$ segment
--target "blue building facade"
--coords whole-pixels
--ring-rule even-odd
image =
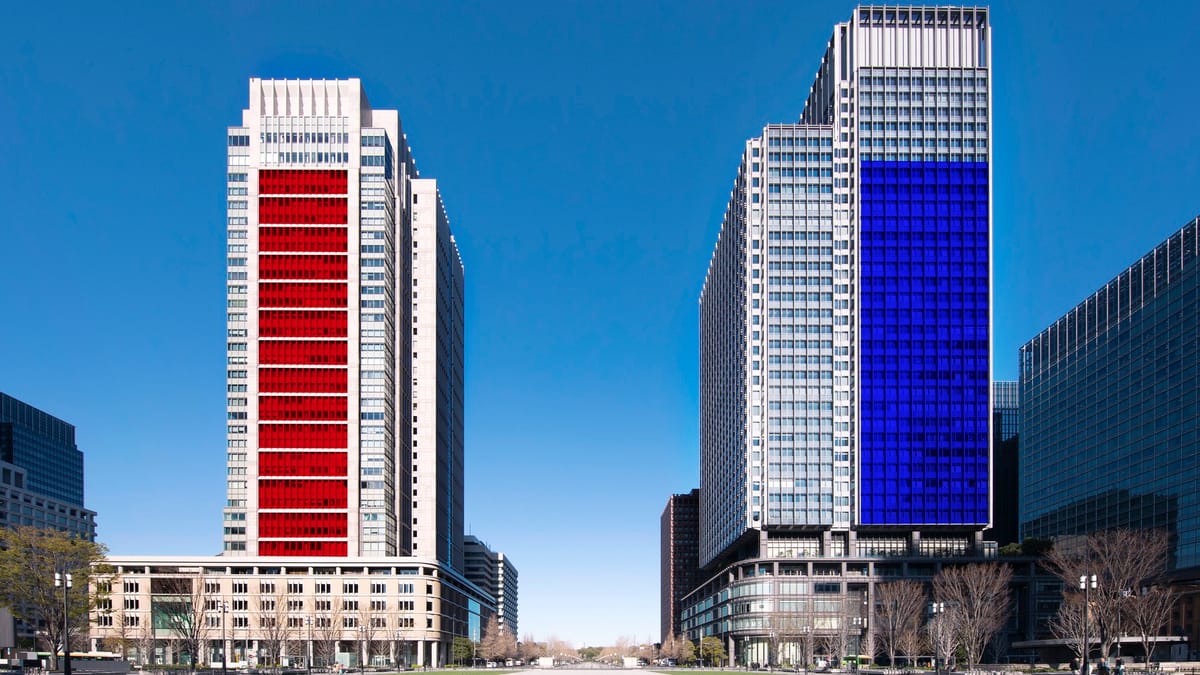
[[[1200,571],[1200,363],[1200,219],[1191,221],[1020,348],[1020,525],[1022,538],[1083,534],[1113,528],[1160,528],[1172,535],[1175,569]]]

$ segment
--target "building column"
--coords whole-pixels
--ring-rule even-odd
[[[431,666],[439,669],[442,665],[439,659],[439,641],[431,641],[430,646]]]
[[[910,537],[910,555],[914,557],[919,557],[919,553],[921,538],[921,533],[918,531],[912,531]]]
[[[425,641],[423,640],[416,640],[416,661],[417,665],[423,666],[427,665],[425,658]]]

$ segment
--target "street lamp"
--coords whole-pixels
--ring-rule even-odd
[[[1080,675],[1088,675],[1089,671],[1090,647],[1090,591],[1097,588],[1097,576],[1093,574],[1091,575],[1081,575],[1079,578],[1079,588],[1085,592],[1085,602],[1083,616],[1084,631],[1083,650],[1083,657],[1081,667]]]
[[[69,614],[68,591],[72,586],[73,582],[72,575],[66,572],[64,567],[64,572],[55,572],[55,587],[57,588],[61,586],[63,590],[63,636],[62,641],[64,656],[64,660],[63,675],[71,675],[71,667],[69,637]]]
[[[222,675],[227,675],[227,648],[228,646],[226,637],[227,633],[226,625],[227,627],[226,617],[229,607],[228,602],[222,601],[220,604],[222,614],[221,618],[222,638],[221,652],[222,664]]]
[[[362,659],[360,662],[360,671],[365,669],[367,649],[366,641],[367,637],[367,626],[360,624],[358,628],[360,635],[362,646]]]
[[[942,646],[941,634],[942,630],[942,624],[945,620],[945,614],[946,608],[944,602],[933,602],[930,606],[930,618],[931,628],[934,633],[933,637],[935,656],[935,672],[939,675],[941,672],[942,660],[941,650]]]
[[[306,670],[309,675],[311,675],[311,669],[313,657],[313,641],[312,634],[313,618],[310,616],[305,618],[305,623],[308,630],[308,640],[306,654]]]
[[[1116,614],[1117,620],[1116,631],[1117,653],[1116,657],[1119,666],[1122,664],[1121,659],[1121,651],[1122,644],[1121,637],[1124,632],[1120,617],[1120,608],[1123,603],[1119,601],[1116,605]],[[1120,596],[1122,601],[1129,598],[1134,592],[1130,589],[1120,589]]]
[[[405,670],[407,670],[407,656],[406,643],[402,641],[403,639],[403,631],[398,629],[394,632],[394,638],[397,643],[399,643],[400,658],[396,660],[398,665],[402,665]]]

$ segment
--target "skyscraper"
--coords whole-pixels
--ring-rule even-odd
[[[1173,578],[1191,583],[1200,577],[1200,508],[1195,499],[1200,470],[1197,464],[1197,429],[1200,424],[1200,377],[1196,367],[1200,350],[1200,228],[1200,217],[1186,224],[1020,348],[1020,536],[1041,538],[1085,534],[1115,528],[1158,528],[1171,535]],[[1190,619],[1184,629],[1200,638]]]
[[[689,636],[723,635],[738,664],[778,659],[767,636],[783,608],[822,607],[827,616],[808,620],[809,629],[865,636],[876,576],[901,574],[899,563],[875,563],[878,558],[970,558],[987,552],[981,533],[990,523],[990,152],[990,30],[986,8],[866,6],[835,27],[798,122],[769,125],[747,142],[700,298],[701,406],[700,561],[708,579],[684,602],[683,625]],[[831,575],[820,584],[762,581],[759,576]],[[840,594],[841,602],[812,602],[813,592]],[[937,564],[922,562],[911,568],[931,572]]]
[[[928,526],[978,532],[989,523],[990,257],[990,41],[986,8],[860,7],[850,21],[836,26],[798,124],[771,124],[747,144],[701,297],[701,565],[746,546],[766,556],[793,550],[846,551],[854,544],[846,535],[859,528],[912,532]]]
[[[462,566],[463,268],[435,180],[419,177],[396,111],[372,109],[358,80],[292,81],[251,79],[249,107],[228,134],[228,490],[223,547],[229,555],[362,556],[430,555],[457,568]]]

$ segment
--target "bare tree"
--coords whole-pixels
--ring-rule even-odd
[[[956,624],[957,619],[952,612],[941,611],[931,616],[926,626],[926,630],[930,645],[933,649],[939,672],[943,663],[949,670],[949,665],[956,651],[958,644],[958,632]]]
[[[1010,612],[1010,602],[1009,589],[1012,573],[1007,565],[995,563],[977,563],[958,567],[944,567],[933,580],[934,599],[953,609],[960,644],[963,648],[968,669],[973,669],[980,662],[984,649],[990,640],[1007,622]]]
[[[794,664],[811,664],[814,645],[814,625],[810,598],[794,600],[779,600],[779,613],[776,617],[776,624],[780,640],[788,651],[788,657],[781,660]]]
[[[1128,618],[1128,612],[1122,613],[1122,605],[1133,592],[1164,571],[1169,563],[1170,546],[1168,534],[1161,530],[1139,530],[1115,529],[1089,535],[1081,539],[1059,539],[1047,554],[1045,566],[1062,580],[1067,589],[1074,589],[1079,585],[1081,577],[1096,576],[1096,588],[1090,595],[1092,613],[1101,647],[1101,654],[1107,658],[1118,635],[1124,632],[1123,622]]]
[[[340,597],[330,600],[330,610],[315,617],[313,623],[313,638],[314,660],[326,668],[334,663],[343,631],[343,615]]]
[[[1082,594],[1068,593],[1064,597],[1055,616],[1048,624],[1051,631],[1058,639],[1064,640],[1081,663],[1086,662],[1090,651],[1086,647],[1085,640],[1087,636],[1096,634],[1094,617],[1088,612]]]
[[[1166,586],[1157,586],[1143,590],[1141,594],[1129,597],[1126,603],[1129,625],[1140,639],[1146,664],[1150,664],[1153,648],[1151,638],[1158,635],[1167,623],[1177,598],[1176,590]]]
[[[260,646],[266,650],[266,659],[271,667],[277,670],[282,666],[282,656],[285,645],[299,632],[299,628],[290,624],[287,607],[287,596],[284,584],[272,582],[260,582],[260,593],[255,613]]]
[[[376,616],[370,606],[369,601],[361,601],[357,612],[358,634],[363,643],[361,647],[365,654],[366,661],[363,665],[370,665],[374,657],[382,654],[386,648],[386,617]]]
[[[909,580],[904,580],[882,584],[877,587],[874,625],[876,634],[889,658],[889,665],[893,668],[897,666],[897,652],[904,652],[910,663],[920,642],[921,616],[926,603],[926,590],[922,584]]]
[[[209,617],[214,610],[219,611],[218,601],[211,598],[207,581],[203,576],[179,576],[152,580],[152,584],[157,585],[154,603],[157,612],[165,624],[170,636],[182,651],[189,655],[191,670],[199,667],[205,659],[204,648],[213,630],[209,623]]]
[[[838,667],[847,653],[849,645],[848,627],[849,619],[848,602],[846,598],[841,598],[838,602],[838,609],[831,621],[827,631],[820,633],[817,639],[819,647],[829,658],[831,666]]]
[[[526,633],[519,645],[519,658],[524,661],[526,665],[543,655],[543,646],[537,642],[532,633]]]
[[[154,650],[156,645],[156,638],[152,623],[150,613],[143,616],[126,612],[125,619],[133,632],[140,665],[151,665],[153,661]]]

